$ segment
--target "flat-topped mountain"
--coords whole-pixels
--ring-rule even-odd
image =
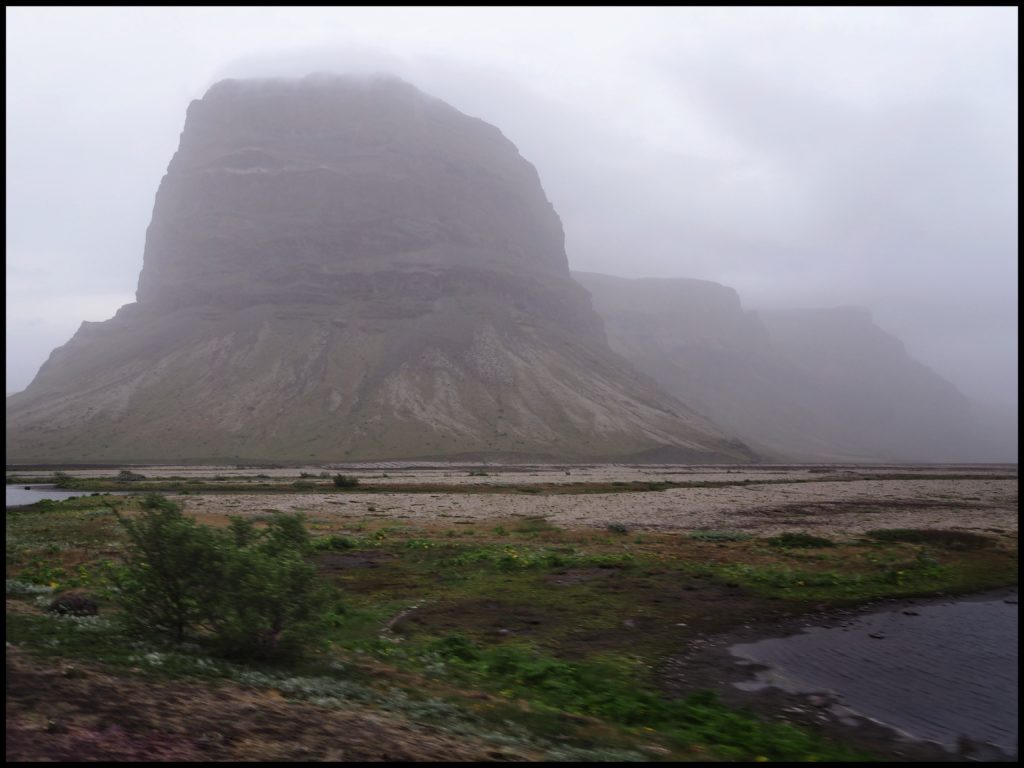
[[[900,341],[877,326],[867,311],[859,308],[757,311],[743,310],[737,291],[712,282],[692,279],[629,279],[589,273],[572,273],[591,292],[595,308],[604,319],[611,346],[666,389],[741,438],[764,455],[778,459],[820,461],[968,461],[978,452],[977,437],[968,401],[950,383],[910,356]]]
[[[752,451],[671,397],[610,350],[589,296],[569,275],[562,226],[533,168],[499,130],[395,79],[313,76],[300,80],[222,81],[190,105],[179,146],[158,189],[136,300],[103,323],[85,323],[67,344],[54,351],[28,389],[7,399],[8,461],[143,461],[236,459],[329,460],[469,457],[747,461]]]

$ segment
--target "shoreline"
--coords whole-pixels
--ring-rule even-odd
[[[981,592],[878,599],[847,608],[822,608],[798,615],[748,624],[721,633],[693,639],[688,650],[669,658],[658,671],[659,683],[664,693],[679,697],[701,689],[714,690],[727,705],[750,708],[762,717],[812,728],[837,741],[870,751],[893,761],[926,762],[953,762],[976,761],[1017,762],[1017,757],[998,748],[960,737],[961,746],[956,752],[938,742],[912,734],[840,703],[838,694],[824,691],[791,692],[766,682],[756,689],[742,689],[735,684],[754,683],[758,673],[774,668],[730,653],[733,646],[800,635],[807,628],[835,628],[858,618],[875,613],[955,603],[1016,599],[1020,588],[1016,585]]]

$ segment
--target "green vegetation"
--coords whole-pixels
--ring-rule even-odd
[[[712,744],[715,756],[721,759],[748,760],[755,756],[770,759],[815,760],[825,756],[833,760],[856,760],[863,755],[826,742],[794,727],[764,723],[747,713],[737,713],[719,703],[714,694],[705,691],[681,700],[667,700],[648,688],[636,686],[634,664],[603,661],[571,663],[540,654],[527,647],[513,643],[484,649],[460,635],[449,635],[427,644],[421,657],[437,671],[449,672],[454,679],[529,701],[534,709],[543,712],[565,712],[594,717],[637,729],[660,732],[672,745],[685,750],[697,745]]]
[[[991,538],[982,535],[964,531],[925,529],[877,529],[869,531],[865,534],[868,539],[883,542],[902,542],[918,544],[928,544],[944,548],[964,550],[990,548],[994,543]]]
[[[689,537],[697,541],[712,542],[724,542],[747,541],[754,537],[750,534],[740,532],[722,531],[696,531],[689,534]]]
[[[771,537],[766,540],[770,545],[778,547],[799,548],[814,548],[831,547],[835,546],[834,542],[828,539],[799,532],[787,532],[775,537]]]
[[[663,662],[693,640],[752,620],[779,618],[820,606],[846,606],[879,597],[969,592],[1016,583],[1017,563],[1014,539],[947,532],[874,531],[857,539],[829,541],[805,533],[762,538],[731,531],[632,534],[621,522],[594,529],[560,528],[541,515],[471,523],[390,518],[371,514],[320,515],[314,521],[275,512],[266,501],[234,518],[193,519],[165,497],[93,496],[12,509],[7,514],[7,595],[23,609],[8,612],[7,640],[35,654],[93,661],[160,680],[212,678],[330,707],[380,707],[457,735],[472,734],[533,750],[551,760],[854,760],[868,757],[799,729],[732,709],[705,692],[675,700],[664,693]],[[68,589],[86,589],[99,606],[100,616],[54,615],[42,610]]]
[[[357,486],[359,483],[359,478],[355,476],[351,476],[340,474],[336,474],[333,478],[333,485],[337,488],[351,488]]]
[[[210,642],[223,656],[266,659],[295,654],[315,638],[323,601],[314,582],[315,568],[304,559],[312,547],[301,516],[277,514],[262,531],[251,522],[234,516],[227,531],[204,526],[183,515],[179,506],[159,495],[146,496],[136,520],[117,514],[129,538],[124,567],[115,572],[116,601],[122,606],[124,619],[142,631],[168,634],[179,643],[189,635]]]

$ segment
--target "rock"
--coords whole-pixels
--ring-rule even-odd
[[[136,300],[103,323],[84,322],[71,341],[54,351],[27,389],[7,399],[7,461],[23,461],[332,460],[519,458],[695,462],[752,460],[754,452],[669,395],[611,350],[589,296],[569,275],[562,225],[533,167],[498,129],[394,78],[317,76],[296,80],[222,80],[189,106],[179,146],[157,191]]]
[[[881,633],[869,633],[868,637],[872,638],[877,639],[885,639],[885,635]]]
[[[96,616],[99,612],[98,606],[93,598],[83,593],[77,592],[68,592],[60,595],[51,602],[46,610],[61,615],[84,616]]]
[[[875,324],[868,310],[852,306],[826,309],[745,311],[736,290],[710,281],[684,278],[629,279],[575,271],[575,277],[592,295],[595,308],[604,320],[611,346],[668,391],[752,445],[803,461],[841,461],[900,458],[921,461],[957,461],[969,459],[981,450],[975,434],[977,427],[967,398],[950,383],[909,355],[902,342]]]

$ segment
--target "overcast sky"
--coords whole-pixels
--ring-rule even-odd
[[[981,404],[1017,402],[1018,12],[1016,8],[857,9],[649,8],[645,9],[255,8],[7,9],[7,393],[25,388],[52,349],[68,340],[83,320],[104,320],[134,298],[155,191],[179,140],[188,103],[222,77],[307,74],[312,71],[393,72],[459,109],[498,126],[534,165],[564,225],[571,268],[625,276],[695,277],[737,288],[746,308],[863,305],[916,356]]]

